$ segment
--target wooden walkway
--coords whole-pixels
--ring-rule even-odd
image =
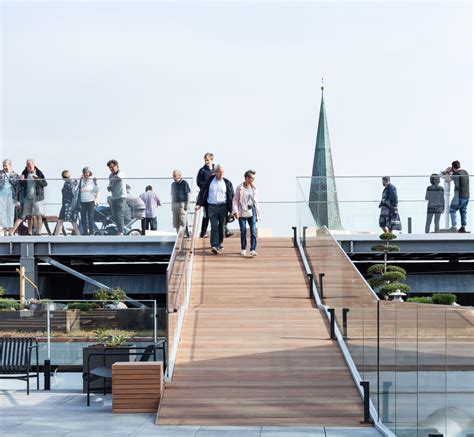
[[[308,288],[298,257],[290,239],[260,238],[258,249],[259,257],[240,257],[238,237],[225,240],[225,250],[218,255],[209,254],[208,239],[197,241],[190,307],[187,312],[172,383],[167,384],[157,421],[157,425],[249,425],[272,426],[362,426],[359,422],[363,417],[363,405],[338,346],[329,339],[328,329],[321,314],[308,298]]]

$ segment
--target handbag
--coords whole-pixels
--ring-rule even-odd
[[[244,218],[249,218],[253,216],[253,211],[251,207],[250,209],[244,210],[242,210],[242,212],[241,217]]]
[[[402,227],[400,217],[398,213],[392,213],[390,222],[390,226],[391,230],[401,231],[402,229]]]

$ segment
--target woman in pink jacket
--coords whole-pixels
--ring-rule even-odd
[[[247,244],[246,233],[246,225],[249,224],[250,232],[250,256],[257,256],[256,248],[257,244],[257,238],[256,223],[260,218],[257,195],[257,190],[254,184],[255,176],[256,171],[251,170],[247,170],[244,175],[245,180],[236,189],[233,201],[233,214],[239,221],[241,240],[241,255],[246,257],[246,248]]]

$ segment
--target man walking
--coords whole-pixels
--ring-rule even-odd
[[[214,162],[213,164],[214,157],[213,153],[207,152],[204,156],[204,165],[199,171],[197,175],[196,181],[200,191],[198,195],[198,200],[196,203],[197,208],[200,204],[199,200],[199,196],[201,195],[204,188],[211,177],[214,174],[215,168]],[[204,210],[202,220],[200,235],[201,238],[204,238],[208,236],[207,232],[209,221],[206,210]],[[225,237],[231,237],[234,233],[229,230],[226,222],[225,231]]]
[[[234,194],[232,183],[227,179],[223,177],[224,173],[224,168],[220,165],[215,166],[215,173],[208,181],[202,191],[199,201],[201,206],[205,207],[211,224],[211,247],[212,253],[217,254],[223,249],[224,232],[227,218],[229,214],[232,214],[232,205]]]
[[[111,194],[111,212],[117,227],[117,235],[123,235],[124,221],[124,213],[127,195],[126,186],[125,175],[119,168],[119,164],[117,160],[114,159],[107,161],[107,165],[111,172],[109,176],[109,184],[107,189]]]
[[[454,195],[450,207],[451,227],[451,231],[457,231],[462,233],[466,233],[467,219],[467,208],[469,201],[470,194],[469,185],[469,175],[467,171],[461,168],[461,164],[458,160],[452,161],[452,167],[453,173],[451,177],[454,183],[455,188],[454,191]],[[457,222],[456,213],[459,209],[461,220],[461,227],[457,230]]]
[[[140,194],[140,198],[142,199],[145,204],[145,217],[142,223],[143,225],[142,232],[144,236],[147,229],[151,229],[149,230],[157,231],[157,216],[158,206],[162,206],[160,200],[157,194],[153,190],[152,186],[148,185],[146,188],[144,193]]]

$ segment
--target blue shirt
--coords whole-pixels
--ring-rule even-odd
[[[225,182],[223,178],[219,181],[216,176],[212,181],[209,187],[208,204],[226,204],[226,186]]]

